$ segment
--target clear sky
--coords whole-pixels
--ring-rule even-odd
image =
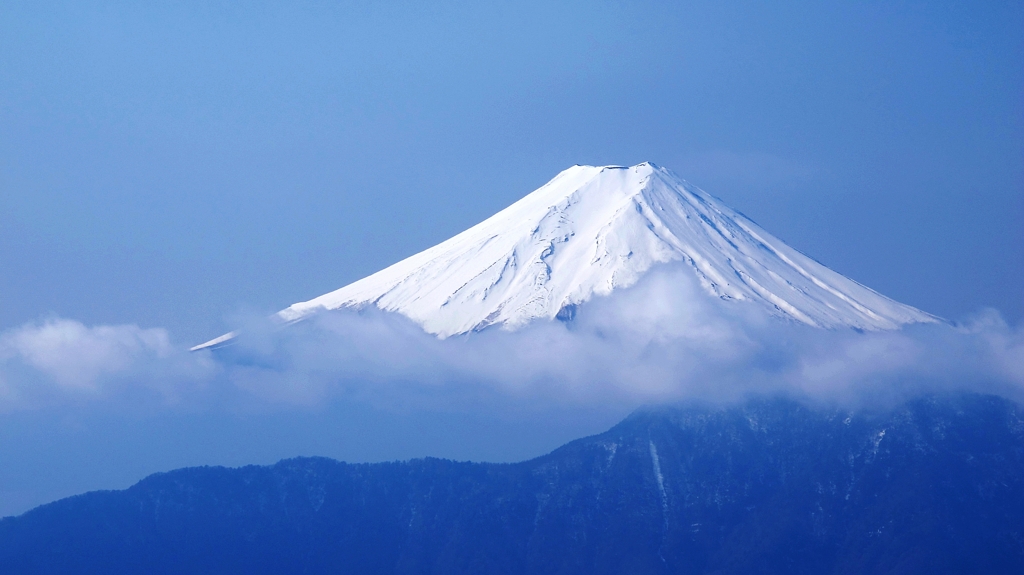
[[[614,400],[561,408],[522,393],[518,403],[467,376],[453,391],[438,392],[450,366],[427,353],[405,363],[407,350],[438,349],[405,324],[364,325],[342,342],[385,341],[365,365],[316,353],[216,362],[181,350],[237,327],[240,322],[331,291],[449,237],[500,210],[573,164],[658,163],[722,199],[789,244],[885,295],[955,321],[992,306],[1011,324],[983,314],[974,329],[866,335],[819,334],[788,340],[760,334],[767,353],[739,355],[742,365],[711,369],[693,360],[701,386],[791,367],[803,378],[806,357],[819,362],[818,384],[926,378],[971,384],[973,379],[1024,383],[1024,4],[1017,2],[326,2],[61,2],[5,0],[0,7],[0,516],[88,489],[125,487],[148,473],[188,465],[265,463],[296,455],[322,455],[364,461],[425,455],[508,460],[536,455],[570,439],[606,429],[632,407]],[[347,385],[380,372],[414,385]],[[326,391],[315,387],[342,369],[357,373]],[[510,339],[531,350],[537,327]],[[495,408],[481,407],[477,393],[496,393]]]
[[[166,327],[183,345],[221,334],[241,311],[267,312],[330,291],[448,237],[514,201],[569,165],[657,162],[725,200],[795,247],[883,294],[956,320],[984,306],[996,307],[1014,324],[1024,317],[1024,15],[1020,2],[959,2],[484,2],[285,2],[6,2],[0,13],[0,330],[53,314],[86,322]]]

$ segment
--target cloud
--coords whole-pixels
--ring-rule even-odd
[[[430,403],[470,408],[484,402],[516,401],[586,405],[672,401],[694,398],[715,401],[733,401],[756,393],[785,393],[817,401],[863,404],[898,400],[912,394],[964,389],[1021,398],[1024,393],[1024,331],[1008,326],[994,310],[985,311],[961,324],[914,325],[895,331],[822,330],[772,317],[743,302],[727,302],[705,295],[686,268],[670,265],[654,271],[634,287],[585,304],[571,323],[540,321],[514,332],[492,329],[439,341],[402,317],[374,310],[323,313],[305,322],[282,329],[264,324],[253,328],[234,346],[213,353],[237,388],[274,401],[313,404],[339,396],[358,397],[388,405]]]
[[[897,401],[911,394],[966,389],[1024,399],[1024,331],[1007,325],[994,310],[987,310],[960,324],[913,325],[897,331],[820,330],[769,316],[742,302],[725,302],[704,294],[686,268],[669,265],[649,273],[638,285],[586,303],[571,323],[540,321],[514,332],[492,329],[439,341],[403,317],[375,310],[326,312],[285,328],[258,317],[250,321],[235,344],[219,350],[189,353],[171,343],[166,331],[128,326],[88,327],[70,320],[49,320],[0,334],[0,408],[13,409],[72,398],[134,403],[142,397],[174,405],[221,404],[269,409],[317,407],[338,400],[358,400],[391,409],[436,409],[469,410],[506,405],[561,405],[592,406],[685,400],[733,401],[756,393],[784,393],[816,401],[867,404]]]
[[[156,328],[144,329],[134,325],[100,326],[89,327],[77,321],[57,318],[51,318],[0,333],[0,410],[45,404],[57,401],[106,397],[119,389],[135,396],[140,389],[155,392],[169,399],[186,390],[185,383],[212,371],[207,358],[186,358],[184,353],[173,345],[166,330]]]
[[[141,329],[134,325],[87,327],[76,321],[52,319],[39,324],[23,326],[8,333],[0,340],[0,358],[18,357],[28,365],[48,375],[60,386],[81,389],[94,389],[96,380],[103,374],[121,373],[129,369],[140,355],[149,355],[155,358],[163,358],[173,353],[167,332],[161,329]]]

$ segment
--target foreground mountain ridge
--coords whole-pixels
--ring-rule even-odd
[[[890,299],[835,272],[783,243],[746,217],[667,170],[648,162],[634,166],[573,166],[527,196],[475,226],[435,246],[328,294],[290,306],[277,314],[283,322],[297,321],[317,311],[372,306],[407,316],[428,332],[443,338],[496,325],[512,330],[537,319],[570,319],[580,304],[633,284],[656,265],[680,261],[694,272],[705,293],[726,300],[751,302],[777,316],[821,328],[894,329],[907,323],[936,321],[936,317]],[[231,339],[232,333],[195,348],[200,349]]]
[[[303,573],[712,574],[1024,573],[1024,410],[1013,402],[990,396],[964,395],[916,400],[886,413],[871,416],[834,409],[811,409],[789,400],[758,400],[735,408],[662,408],[640,411],[603,434],[575,441],[545,456],[518,464],[483,464],[430,459],[378,464],[346,464],[319,458],[285,460],[271,467],[195,468],[153,475],[125,491],[91,493],[43,506],[21,516],[0,520],[0,573]]]

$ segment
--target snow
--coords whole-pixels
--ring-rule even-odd
[[[667,531],[669,524],[669,508],[667,494],[665,487],[664,479],[656,446],[653,440],[649,440],[649,448],[652,461],[654,474],[662,504],[663,524],[663,530]]]
[[[232,331],[200,345],[190,348],[190,351],[195,351],[206,348],[220,345],[230,341],[238,336],[241,332],[237,331]]]
[[[372,306],[407,316],[440,339],[493,326],[513,330],[537,319],[564,317],[589,300],[636,283],[643,274],[658,264],[677,261],[690,267],[707,293],[726,300],[753,302],[778,316],[821,328],[894,329],[906,323],[936,321],[936,317],[897,302],[835,272],[785,244],[736,211],[667,170],[648,162],[634,166],[572,166],[537,190],[479,224],[439,244],[347,286],[311,300],[295,304],[277,313],[281,320],[292,323],[320,310]],[[232,333],[197,347],[214,346],[232,338]]]

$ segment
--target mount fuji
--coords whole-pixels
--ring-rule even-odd
[[[540,188],[491,217],[448,240],[335,291],[289,307],[275,314],[284,323],[293,323],[319,311],[372,306],[406,316],[441,339],[494,326],[512,331],[534,320],[571,319],[580,304],[634,284],[656,265],[678,261],[693,271],[704,291],[721,300],[757,306],[780,318],[826,329],[890,330],[911,323],[939,321],[934,316],[884,296],[832,270],[785,244],[748,218],[664,168],[646,162],[630,167],[577,165],[566,169]],[[235,331],[193,348],[197,350],[222,345],[238,335]]]

